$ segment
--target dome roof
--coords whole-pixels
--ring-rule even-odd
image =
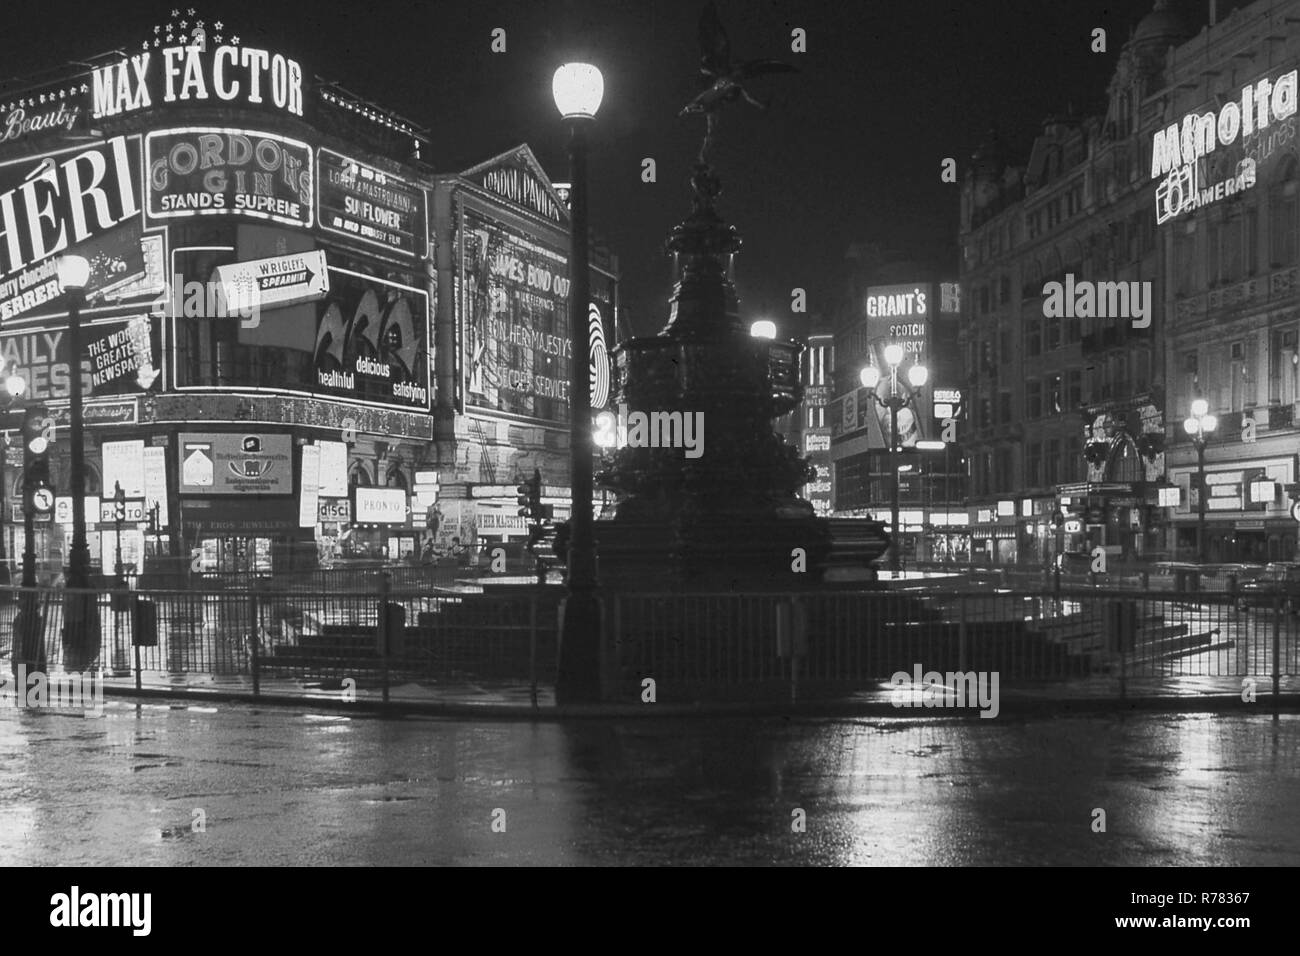
[[[1156,0],[1153,10],[1139,23],[1131,39],[1136,42],[1155,40],[1171,41],[1185,39],[1191,36],[1192,32],[1182,17],[1169,9],[1169,0]]]

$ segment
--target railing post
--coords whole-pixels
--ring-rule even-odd
[[[959,597],[958,609],[959,615],[959,657],[958,670],[963,672],[967,671],[968,649],[968,638],[966,604],[966,595],[962,593]]]
[[[250,590],[250,609],[251,625],[250,664],[252,672],[253,688],[253,694],[254,698],[260,697],[260,610],[256,582]]]
[[[530,689],[531,705],[535,710],[538,706],[537,649],[537,605],[540,594],[540,589],[530,597],[529,616],[529,651]]]
[[[382,697],[384,705],[389,703],[389,659],[388,608],[388,603],[391,587],[390,575],[385,571],[380,571],[380,591],[378,621],[378,637],[381,662]]]
[[[1280,633],[1281,629],[1281,616],[1284,611],[1285,603],[1281,596],[1275,596],[1274,617],[1272,651],[1273,658],[1272,675],[1272,715],[1274,722],[1279,721],[1280,671],[1281,645]]]

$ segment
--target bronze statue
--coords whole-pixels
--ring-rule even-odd
[[[707,164],[707,154],[715,131],[718,113],[723,106],[741,99],[760,109],[768,109],[768,104],[751,95],[744,84],[754,77],[780,73],[796,72],[797,68],[781,61],[769,59],[753,60],[732,63],[728,38],[720,20],[715,4],[710,0],[702,13],[699,25],[699,34],[702,52],[700,85],[704,88],[680,111],[679,116],[704,113],[707,121],[706,134],[700,150],[699,161],[701,165]]]

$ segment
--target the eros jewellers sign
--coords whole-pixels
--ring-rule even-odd
[[[1164,179],[1156,188],[1156,216],[1158,224],[1254,186],[1257,180],[1257,163],[1273,150],[1262,151],[1256,147],[1268,131],[1297,113],[1297,70],[1293,70],[1274,81],[1266,78],[1242,88],[1239,97],[1224,103],[1217,112],[1188,113],[1181,121],[1157,132],[1153,138],[1151,179]],[[1203,160],[1217,149],[1234,147],[1240,138],[1242,156],[1234,167],[1218,173],[1218,182],[1202,181],[1209,175]]]
[[[390,174],[353,159],[322,148],[318,153],[319,210],[318,221],[321,228],[351,238],[410,255],[424,254],[425,204],[423,191]]]
[[[58,295],[57,280],[53,278],[53,256],[71,252],[87,256],[95,267],[95,252],[88,245],[141,212],[137,187],[139,167],[139,142],[119,137],[102,143],[0,165],[0,303],[9,303],[5,318],[31,311]],[[133,269],[141,269],[143,260],[136,237]]]
[[[149,50],[93,70],[92,114],[94,119],[114,117],[164,104],[189,103],[272,108],[300,117],[303,113],[303,71],[299,62],[266,50],[222,44],[209,51],[203,29],[195,28],[191,44]]]
[[[195,128],[150,132],[146,137],[148,200],[148,215],[152,220],[197,215],[240,215],[292,225],[311,227],[313,220],[312,150],[304,143],[268,133],[220,128]]]

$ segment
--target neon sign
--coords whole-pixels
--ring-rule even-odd
[[[99,120],[164,104],[217,101],[222,104],[268,106],[302,117],[303,109],[303,71],[298,61],[260,49],[222,45],[209,54],[203,41],[187,46],[174,46],[155,51],[146,51],[92,71],[92,117]]]
[[[1157,224],[1162,223],[1177,216],[1254,186],[1257,180],[1256,160],[1248,155],[1241,159],[1230,173],[1216,183],[1202,183],[1198,162],[1216,150],[1234,145],[1239,137],[1246,139],[1297,113],[1297,82],[1300,71],[1293,70],[1274,81],[1266,78],[1242,88],[1240,98],[1226,102],[1217,112],[1190,113],[1153,136],[1151,179],[1165,179],[1156,189]]]

